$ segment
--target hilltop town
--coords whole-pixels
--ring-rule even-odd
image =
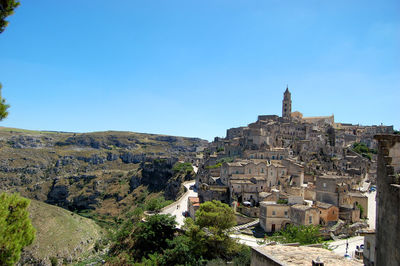
[[[204,152],[204,158],[200,161],[195,185],[198,191],[198,197],[189,198],[189,215],[195,218],[195,212],[201,202],[216,200],[229,204],[239,213],[257,220],[264,232],[270,234],[285,228],[289,225],[320,225],[325,238],[334,240],[351,236],[363,229],[375,229],[375,187],[377,176],[377,142],[373,137],[378,134],[394,134],[393,126],[376,125],[366,126],[335,122],[334,116],[305,117],[298,111],[292,112],[292,99],[290,91],[287,87],[283,94],[282,107],[282,115],[259,115],[257,121],[242,127],[228,129],[225,138],[216,137]],[[368,191],[373,193],[368,199]],[[368,210],[372,210],[370,216]]]

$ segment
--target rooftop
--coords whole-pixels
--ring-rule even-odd
[[[352,192],[350,192],[347,194],[353,197],[359,197],[366,198],[368,197],[360,192],[356,191]]]
[[[290,266],[294,265],[298,266],[299,265],[308,266],[312,264],[312,260],[316,260],[319,256],[320,261],[324,262],[324,265],[333,265],[350,266],[363,265],[362,263],[354,260],[350,260],[338,255],[333,252],[326,249],[321,248],[307,247],[303,246],[297,247],[291,246],[273,245],[269,245],[271,246],[257,247],[252,248],[265,256],[270,258],[274,260],[281,265],[285,265]]]
[[[319,208],[328,209],[334,206],[334,205],[328,203],[320,202],[316,202],[316,203],[315,205]]]
[[[299,204],[294,204],[296,205],[292,205],[291,208],[292,208],[305,211],[306,210],[311,209],[312,207],[307,205]]]

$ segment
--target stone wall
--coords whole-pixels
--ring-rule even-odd
[[[376,256],[376,265],[400,265],[400,249],[397,247],[400,242],[400,183],[399,179],[400,169],[400,135],[378,135],[374,138],[378,141],[378,159],[377,182],[377,205],[376,228]]]
[[[284,264],[275,259],[270,256],[260,248],[256,247],[253,247],[252,249],[251,262],[251,266],[280,266],[284,265]]]

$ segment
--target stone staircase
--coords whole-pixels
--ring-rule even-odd
[[[236,231],[248,228],[248,227],[257,226],[255,225],[259,224],[259,219],[257,219],[253,221],[252,222],[236,226],[232,227],[231,230],[232,231]]]

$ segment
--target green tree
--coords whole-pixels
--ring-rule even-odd
[[[158,215],[149,216],[146,221],[139,223],[137,227],[134,231],[132,237],[133,235],[134,244],[132,249],[134,258],[139,260],[143,257],[153,253],[160,253],[168,247],[167,239],[172,239],[174,236],[176,223],[175,218],[170,215],[160,215],[156,214]]]
[[[185,235],[181,235],[176,237],[171,240],[167,240],[169,248],[164,251],[162,256],[158,259],[157,264],[166,266],[171,265],[201,265],[201,259],[197,258],[193,252],[191,239]]]
[[[184,227],[187,231],[186,234],[191,238],[191,249],[195,252],[197,257],[203,257],[207,259],[223,258],[229,260],[234,257],[240,247],[234,239],[230,238],[229,233],[229,229],[236,224],[236,219],[233,210],[226,204],[214,200],[201,204],[198,211],[196,213],[196,219],[193,223],[192,219],[187,219]]]
[[[4,31],[7,26],[9,22],[5,19],[14,13],[15,8],[17,8],[20,4],[21,3],[17,0],[0,0],[0,34]],[[8,112],[7,110],[10,106],[6,103],[4,98],[2,98],[1,93],[2,85],[0,82],[0,121],[4,119],[8,116]]]
[[[2,85],[0,82],[0,121],[4,119],[8,116],[8,111],[7,111],[10,106],[8,103],[7,105],[4,98],[2,98],[1,94]]]
[[[219,201],[213,200],[214,201],[209,201],[202,204],[200,206],[196,213],[196,220],[195,222],[198,226],[217,229],[219,231],[227,230],[232,227],[236,224],[236,219],[233,211],[228,205],[223,203]]]
[[[32,225],[27,209],[30,203],[29,200],[21,197],[17,194],[12,194],[2,193],[0,196],[0,265],[13,265],[19,261],[21,253],[23,247],[30,245],[34,241],[36,231]]]
[[[5,20],[7,19],[6,18],[14,13],[15,8],[17,8],[20,4],[21,3],[17,0],[0,0],[0,33],[2,33],[5,29],[7,26],[9,22]]]

